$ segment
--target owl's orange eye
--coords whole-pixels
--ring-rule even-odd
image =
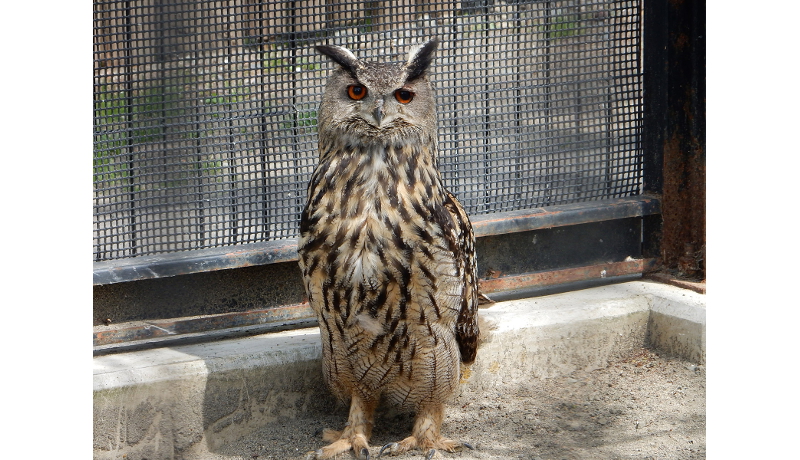
[[[395,91],[395,97],[397,101],[403,104],[410,103],[414,96],[414,93],[408,90],[403,89],[399,89]]]
[[[347,91],[349,97],[354,100],[360,100],[364,98],[367,94],[367,88],[362,85],[355,84],[348,86]]]

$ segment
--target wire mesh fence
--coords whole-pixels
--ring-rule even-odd
[[[445,183],[473,215],[635,195],[640,192],[642,160],[640,128],[642,118],[641,1],[566,0],[562,1],[426,1],[372,2],[231,0],[227,1],[146,0],[94,1],[94,260],[99,261],[297,237],[297,219],[304,203],[306,184],[316,160],[316,111],[331,63],[312,48],[323,43],[347,46],[360,57],[402,59],[409,47],[435,35],[442,41],[432,70],[439,117],[440,166]]]

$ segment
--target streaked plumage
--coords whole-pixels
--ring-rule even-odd
[[[366,458],[374,410],[382,394],[394,405],[417,413],[413,436],[387,447],[387,452],[400,452],[413,448],[454,450],[462,444],[443,438],[439,432],[445,402],[460,380],[460,362],[469,363],[475,360],[478,336],[477,311],[478,297],[472,228],[460,203],[444,188],[437,166],[437,137],[435,103],[426,72],[438,43],[435,39],[411,50],[405,63],[372,63],[359,60],[345,48],[328,46],[316,48],[339,65],[328,81],[319,112],[319,162],[309,183],[307,203],[301,217],[300,262],[309,301],[318,316],[322,341],[324,378],[336,395],[352,404],[348,423],[342,432],[328,432],[324,438],[333,444],[310,454],[310,458],[327,459],[352,448],[359,458]]]

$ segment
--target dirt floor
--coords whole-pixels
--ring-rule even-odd
[[[440,459],[461,459],[704,459],[706,453],[705,416],[705,367],[659,355],[651,350],[644,349],[603,369],[544,380],[532,380],[529,385],[479,393],[466,387],[447,409],[443,432],[447,437],[472,444],[476,448],[452,454],[441,453]],[[348,412],[343,407],[315,419],[287,419],[281,423],[271,425],[224,447],[213,456],[220,460],[303,459],[306,452],[322,447],[321,430],[327,427],[340,429]],[[378,416],[371,442],[371,457],[376,458],[381,446],[408,436],[412,421],[410,414],[384,414]],[[418,451],[389,458],[425,458]],[[354,459],[349,452],[340,459]]]

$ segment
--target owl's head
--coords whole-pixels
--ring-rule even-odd
[[[427,70],[430,65],[439,42],[435,38],[410,49],[405,62],[371,62],[358,59],[350,50],[339,46],[317,46],[316,50],[332,59],[338,66],[328,80],[319,112],[319,124],[320,134],[331,130],[362,137],[388,138],[414,130],[419,134],[426,133],[435,135],[436,123],[435,105],[431,86],[427,76]]]

